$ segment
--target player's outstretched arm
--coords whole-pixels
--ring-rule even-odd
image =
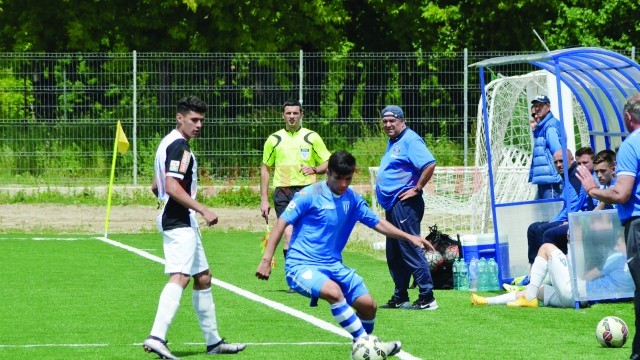
[[[288,222],[279,217],[275,225],[272,229],[264,251],[263,256],[260,262],[255,274],[259,279],[268,280],[271,272],[271,266],[272,260],[275,250],[281,239]]]
[[[381,218],[378,224],[373,228],[378,232],[386,236],[394,238],[400,240],[409,241],[415,245],[427,250],[435,250],[430,242],[418,236],[409,234],[397,228],[392,224],[386,220]]]

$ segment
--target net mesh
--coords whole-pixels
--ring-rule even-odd
[[[537,188],[528,182],[532,150],[532,133],[529,126],[530,108],[530,99],[541,93],[547,94],[547,71],[536,71],[521,76],[499,77],[486,85],[487,108],[492,160],[494,196],[497,204],[534,200]],[[482,101],[478,107],[475,146],[475,167],[437,167],[423,194],[425,198],[425,211],[422,228],[436,224],[445,231],[456,233],[483,233],[492,230],[490,185],[488,174],[488,158],[483,117]],[[570,104],[572,112],[576,147],[590,146],[587,124],[584,113],[576,98],[572,95]],[[370,179],[372,188],[374,190],[378,167],[370,167]],[[373,195],[373,207],[378,213],[383,214]]]

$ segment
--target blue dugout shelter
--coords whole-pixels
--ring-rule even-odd
[[[470,65],[479,68],[482,97],[485,142],[486,146],[491,208],[495,245],[496,259],[509,258],[510,262],[507,272],[501,270],[500,276],[503,281],[509,281],[513,276],[524,275],[528,270],[526,231],[529,224],[535,221],[550,220],[562,205],[562,201],[554,200],[538,200],[497,203],[494,182],[494,164],[491,151],[491,124],[489,120],[485,82],[487,68],[496,68],[504,65],[529,63],[535,67],[545,70],[555,77],[556,99],[559,111],[555,114],[565,128],[565,123],[563,107],[572,105],[562,103],[569,96],[580,105],[587,123],[590,146],[597,152],[606,149],[616,150],[627,134],[624,124],[622,110],[627,97],[640,91],[640,66],[630,59],[615,52],[599,48],[584,47],[565,49],[535,54],[492,58]],[[509,256],[505,257],[500,252],[506,249],[498,244],[504,239],[508,239]],[[563,147],[566,147],[567,135],[563,133]],[[564,169],[566,179],[567,165]],[[588,296],[582,300],[590,300]]]

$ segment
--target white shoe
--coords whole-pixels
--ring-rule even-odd
[[[149,336],[148,338],[144,340],[143,345],[145,351],[154,353],[158,355],[162,359],[180,359],[173,355],[170,351],[166,345],[166,341],[153,336]]]
[[[400,351],[402,347],[402,343],[399,341],[393,341],[389,342],[383,342],[384,348],[387,355],[387,357],[396,355]]]
[[[211,355],[220,354],[234,354],[238,353],[246,348],[246,344],[242,343],[226,343],[224,339],[216,344],[211,345],[207,346],[207,354]]]

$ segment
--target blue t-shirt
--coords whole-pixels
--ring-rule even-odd
[[[386,210],[390,210],[395,203],[399,195],[405,191],[415,187],[424,169],[428,166],[436,162],[436,160],[428,149],[423,139],[416,133],[407,127],[396,139],[389,139],[385,153],[383,156],[378,170],[376,184],[376,195],[378,203]]]
[[[599,189],[607,189],[615,185],[616,179],[616,177],[613,177],[609,185],[599,185]],[[607,204],[605,203],[603,210],[616,209],[618,205],[616,204]],[[600,202],[601,201],[594,199],[594,203],[599,206]],[[596,180],[596,184],[599,184],[599,180],[597,178]]]
[[[578,163],[574,162],[568,171],[569,180],[564,182],[563,193],[563,197],[569,201],[565,202],[561,211],[551,220],[555,222],[559,221],[563,222],[568,221],[568,214],[571,213],[581,211],[591,211],[595,206],[593,202],[587,201],[588,197],[578,178],[576,176]]]
[[[586,281],[586,288],[587,294],[593,294],[600,293],[609,294],[619,292],[627,292],[635,288],[634,283],[629,271],[627,263],[627,259],[625,255],[619,252],[615,252],[607,258],[603,266],[599,277],[591,281]]]
[[[293,232],[285,263],[285,267],[303,264],[320,265],[330,265],[342,262],[342,252],[357,221],[371,228],[375,227],[381,219],[369,209],[368,205],[361,196],[350,188],[340,196],[333,194],[325,181],[322,181],[305,187],[295,195],[281,216],[287,223],[293,225]]]
[[[617,208],[620,220],[623,224],[632,217],[636,216],[640,216],[640,176],[638,176],[640,169],[639,165],[640,157],[640,129],[637,129],[626,138],[621,145],[616,156],[616,177],[625,176],[631,176],[635,178],[634,186],[629,200],[623,204],[619,204]]]

